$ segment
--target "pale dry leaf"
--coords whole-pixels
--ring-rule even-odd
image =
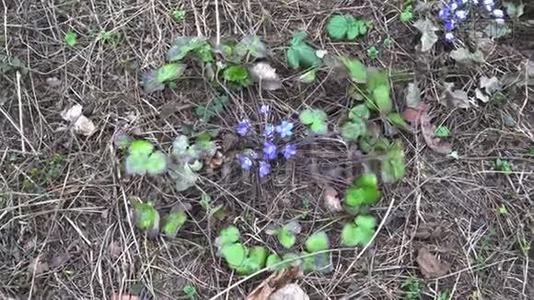
[[[454,83],[444,82],[444,89],[440,97],[439,102],[447,106],[462,108],[466,109],[471,107],[471,103],[468,96],[467,92],[459,89],[453,90]]]
[[[276,90],[281,88],[282,84],[280,78],[275,69],[265,62],[259,62],[252,66],[249,70],[253,79],[257,82],[261,82],[261,87],[266,90]]]
[[[290,282],[297,278],[300,274],[299,267],[291,267],[278,272],[273,273],[251,292],[246,298],[246,300],[268,300],[272,293],[277,289],[286,285]]]
[[[33,276],[33,274],[38,275],[39,275],[48,271],[49,271],[49,266],[47,262],[43,261],[42,261],[41,257],[38,256],[31,262],[28,268],[28,271],[31,276]]]
[[[405,95],[406,105],[411,108],[414,108],[418,106],[421,100],[421,91],[417,84],[417,82],[411,82],[413,83],[408,83],[408,85],[405,90]]]
[[[73,124],[73,129],[75,133],[80,134],[86,136],[90,136],[96,132],[96,127],[92,121],[81,113],[83,109],[81,105],[78,104],[68,109],[63,110],[60,115],[64,120],[69,122]]]
[[[298,284],[293,283],[291,284],[286,285],[269,296],[268,300],[309,300],[310,298]]]
[[[449,270],[448,264],[441,262],[432,254],[430,252],[426,247],[419,248],[418,254],[416,260],[419,266],[421,272],[425,278],[434,278],[446,275]]]
[[[338,192],[332,187],[330,186],[326,186],[324,190],[324,204],[328,211],[333,212],[339,212],[343,211],[343,208],[341,204],[341,201],[338,196]]]
[[[444,154],[449,154],[452,150],[450,143],[443,141],[439,138],[435,137],[434,133],[436,128],[431,122],[431,117],[428,113],[427,109],[421,110],[420,116],[421,132],[428,147],[432,149],[433,151]]]
[[[422,35],[420,41],[421,39],[421,52],[427,52],[432,49],[433,45],[438,41],[438,37],[435,33],[438,29],[429,18],[425,18],[424,20],[420,19],[416,21],[413,25],[415,27],[420,31]]]
[[[479,86],[481,89],[485,89],[485,92],[490,95],[494,94],[494,93],[499,91],[502,89],[502,85],[499,79],[495,76],[489,78],[485,76],[481,76]]]
[[[461,64],[468,65],[484,64],[485,60],[483,54],[478,48],[475,52],[470,52],[468,49],[464,48],[459,48],[452,51],[451,50],[450,57],[452,58],[457,62]]]

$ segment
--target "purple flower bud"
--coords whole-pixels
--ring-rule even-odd
[[[240,121],[236,127],[236,132],[241,136],[245,136],[249,133],[251,125],[249,120],[247,119],[243,119],[245,120]]]
[[[296,146],[293,144],[289,144],[285,145],[282,152],[283,152],[283,156],[288,160],[295,155],[296,155]]]
[[[271,109],[269,105],[264,104],[263,106],[262,104],[259,110],[259,112],[263,115],[267,116],[270,112]]]
[[[242,169],[249,171],[252,167],[253,166],[253,162],[251,158],[248,156],[243,154],[239,154],[237,158]]]
[[[271,172],[271,166],[268,162],[264,161],[260,161],[259,164],[259,176],[262,178],[270,174]]]
[[[294,126],[295,125],[291,122],[285,121],[285,120],[281,122],[280,125],[276,126],[275,131],[279,134],[281,138],[290,137],[292,134],[292,130]]]
[[[446,21],[450,16],[450,12],[449,8],[445,7],[439,11],[438,15],[441,20]]]
[[[276,159],[277,155],[277,148],[275,144],[270,141],[266,141],[263,146],[263,153],[264,159],[268,160],[272,160]]]
[[[275,130],[275,126],[269,123],[267,123],[264,128],[263,135],[263,136],[268,138],[272,138],[273,135]]]
[[[447,21],[444,25],[444,27],[445,31],[449,32],[454,30],[456,26],[456,22],[454,20],[451,20]]]

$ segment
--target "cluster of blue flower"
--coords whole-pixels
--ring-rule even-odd
[[[503,10],[495,8],[495,0],[451,0],[438,12],[438,17],[442,20],[445,33],[445,40],[450,43],[454,42],[455,38],[454,31],[457,27],[468,19],[470,13],[473,13],[473,10],[478,8],[483,14],[489,14],[497,24],[504,24],[504,14]]]
[[[261,136],[263,137],[262,154],[261,159],[257,152],[251,149],[248,149],[244,151],[237,156],[238,161],[242,169],[249,171],[255,166],[256,161],[260,178],[270,174],[272,169],[270,161],[276,160],[281,153],[286,160],[290,159],[297,153],[296,145],[291,143],[287,143],[287,140],[292,136],[294,124],[291,122],[285,120],[276,125],[267,122],[263,127]],[[239,122],[235,129],[237,134],[242,137],[248,136],[252,131],[252,125],[249,119],[244,119]],[[266,105],[262,105],[259,110],[262,115],[268,118],[270,113],[270,107]],[[285,142],[284,146],[280,146],[275,143],[277,135],[279,137],[278,141]]]

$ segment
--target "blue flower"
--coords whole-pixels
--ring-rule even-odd
[[[295,125],[291,122],[285,121],[285,120],[281,122],[280,125],[276,126],[276,131],[280,136],[281,138],[290,137],[292,134],[292,130],[294,126]]]
[[[248,156],[243,154],[239,154],[238,156],[238,160],[240,165],[242,169],[249,171],[252,167],[253,166],[253,162],[251,158]]]
[[[260,161],[259,164],[259,176],[262,178],[270,174],[271,172],[271,166],[268,162],[264,161]]]
[[[439,11],[438,15],[440,19],[445,21],[445,20],[449,19],[450,15],[450,11],[449,8],[445,7],[443,8]]]
[[[270,141],[266,141],[263,146],[263,153],[264,159],[268,160],[272,160],[276,159],[277,155],[277,149],[276,145],[272,142]]]
[[[263,106],[262,104],[259,110],[259,112],[263,115],[267,116],[270,112],[271,109],[269,105],[264,104]]]
[[[285,145],[282,151],[284,157],[289,160],[289,159],[295,155],[296,155],[296,146],[293,144],[289,144]]]
[[[241,136],[245,136],[249,133],[251,126],[250,121],[247,119],[243,119],[245,120],[240,121],[236,127],[236,132]]]
[[[503,18],[504,16],[504,12],[500,9],[494,9],[492,13],[494,17],[499,18]]]
[[[263,135],[264,136],[270,138],[273,136],[275,130],[275,126],[269,123],[267,123],[264,128]]]
[[[454,20],[451,20],[447,21],[444,25],[444,27],[445,31],[449,32],[454,30],[456,26],[456,22]]]
[[[467,18],[468,12],[464,10],[459,10],[455,12],[455,16],[457,20],[461,21],[465,21]]]

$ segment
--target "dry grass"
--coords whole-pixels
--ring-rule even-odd
[[[123,130],[157,142],[165,149],[183,125],[201,126],[190,109],[212,97],[217,92],[198,75],[181,82],[177,90],[151,95],[143,94],[139,81],[141,72],[162,62],[173,36],[201,34],[226,39],[256,32],[272,49],[271,61],[284,77],[284,88],[273,93],[253,89],[231,93],[232,107],[215,125],[225,133],[242,117],[260,118],[254,114],[259,104],[271,104],[276,118],[293,117],[305,106],[319,106],[328,111],[333,121],[339,119],[350,105],[344,86],[333,73],[323,74],[315,84],[302,85],[295,80],[299,75],[286,69],[283,52],[292,32],[306,29],[315,46],[334,52],[363,57],[368,45],[380,45],[387,35],[396,41],[392,49],[381,48],[380,60],[367,64],[392,68],[419,80],[438,123],[447,124],[454,134],[454,148],[461,155],[458,161],[430,151],[419,134],[400,134],[406,149],[409,173],[401,183],[384,187],[384,198],[373,211],[384,223],[373,245],[365,251],[335,249],[332,274],[309,274],[299,282],[313,299],[401,299],[403,281],[414,276],[424,281],[423,299],[435,299],[440,291],[448,290],[454,299],[534,299],[533,264],[518,245],[518,240],[534,241],[534,158],[525,154],[533,142],[534,112],[531,89],[516,90],[503,104],[491,104],[468,110],[446,108],[438,104],[439,88],[444,77],[462,87],[476,86],[479,75],[501,75],[518,70],[525,58],[519,36],[509,41],[518,47],[495,43],[484,66],[466,70],[455,67],[446,60],[443,49],[436,49],[436,56],[428,57],[414,51],[417,32],[397,21],[398,1],[222,1],[101,1],[23,1],[1,0],[3,55],[25,61],[30,73],[0,73],[0,298],[69,299],[109,299],[113,293],[148,293],[159,299],[177,299],[184,284],[195,284],[203,300],[222,292],[225,299],[241,299],[259,283],[263,275],[230,287],[240,279],[229,271],[216,255],[211,244],[221,226],[235,222],[248,241],[274,248],[277,242],[263,232],[266,226],[302,216],[304,235],[323,227],[335,241],[345,217],[328,213],[321,205],[321,191],[307,166],[316,162],[325,179],[342,190],[349,180],[337,169],[355,165],[354,152],[336,135],[317,140],[302,139],[298,159],[274,173],[267,182],[242,177],[234,164],[226,178],[216,173],[203,176],[200,183],[216,204],[225,204],[226,219],[209,219],[198,205],[198,192],[176,193],[168,181],[156,178],[127,178],[121,173],[119,152],[111,144],[113,133]],[[129,196],[153,200],[164,210],[177,203],[193,203],[189,221],[176,240],[148,240],[131,226]],[[329,14],[338,11],[357,13],[373,19],[375,28],[362,43],[330,43],[322,31]],[[85,107],[84,113],[94,120],[99,131],[88,139],[74,134],[63,123],[58,112],[78,102]],[[423,280],[415,262],[418,247],[424,245],[452,266],[448,274],[435,280]],[[492,161],[499,157],[509,158],[515,170],[508,176],[493,171]],[[99,31],[115,32],[122,38],[117,45],[105,45],[97,40]],[[66,47],[62,37],[71,28],[80,35],[77,47]],[[174,23],[168,12],[177,7],[188,10],[185,22]],[[415,237],[425,228],[439,232],[428,238]],[[55,88],[46,83],[48,78],[57,78],[62,83]],[[399,85],[395,99],[398,106],[403,107]],[[507,118],[515,119],[515,126],[506,126]],[[503,215],[498,212],[503,204],[509,213]]]

